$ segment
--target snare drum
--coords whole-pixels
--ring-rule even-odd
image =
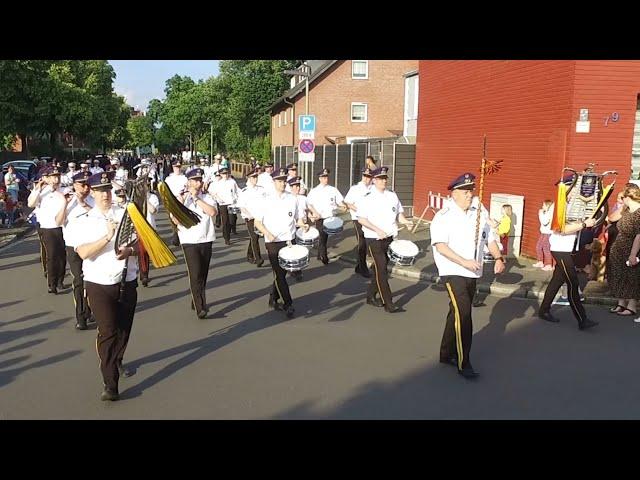
[[[292,245],[281,248],[278,254],[279,260],[279,265],[285,270],[292,272],[301,270],[305,268],[309,265],[309,251],[306,247],[299,245]]]
[[[343,220],[338,217],[329,217],[323,221],[323,231],[329,235],[333,235],[339,233],[343,231]]]
[[[319,231],[314,227],[310,227],[306,233],[302,228],[298,228],[296,232],[296,244],[301,245],[307,247],[312,247],[317,241],[319,237]]]
[[[228,208],[228,213],[231,214],[235,214],[237,215],[241,213],[241,209],[238,207],[234,205],[229,205]]]
[[[419,252],[419,250],[416,244],[407,240],[394,240],[389,246],[387,253],[390,262],[396,265],[405,266],[409,266],[413,264]]]

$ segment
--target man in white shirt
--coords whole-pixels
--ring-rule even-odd
[[[473,330],[472,319],[472,303],[476,288],[476,281],[482,275],[484,246],[487,245],[492,256],[496,259],[493,273],[498,274],[504,272],[505,264],[491,227],[491,223],[485,209],[478,204],[473,205],[473,192],[475,188],[475,176],[470,173],[465,173],[451,182],[448,187],[451,192],[452,200],[435,215],[430,227],[434,258],[440,276],[446,286],[450,299],[450,308],[441,344],[440,355],[440,362],[456,366],[459,374],[468,379],[476,378],[477,374],[470,363],[470,353]],[[480,234],[477,246],[475,242],[477,228],[478,208],[481,208],[480,223]]]
[[[272,176],[274,167],[273,163],[269,162],[264,165],[264,172],[258,175],[258,180],[257,184],[265,189],[266,195],[270,195],[275,192],[274,183]]]
[[[100,160],[98,159],[94,159],[93,162],[93,167],[92,167],[89,169],[92,175],[93,174],[101,173],[105,170],[100,166]]]
[[[275,193],[266,197],[260,210],[256,212],[255,225],[264,236],[266,248],[274,275],[273,285],[269,300],[269,306],[277,310],[284,310],[288,318],[293,318],[295,311],[288,284],[286,280],[286,271],[279,265],[279,251],[294,239],[297,225],[307,231],[308,227],[302,220],[304,213],[300,211],[296,199],[290,194],[285,191],[285,184],[287,176],[286,170],[282,169],[273,174]],[[279,299],[283,299],[283,306],[279,304]]]
[[[582,229],[594,227],[596,221],[592,218],[588,218],[582,222],[566,224],[563,231],[553,230],[549,239],[551,255],[557,261],[552,277],[545,291],[544,297],[539,308],[538,317],[549,322],[556,323],[560,321],[550,314],[550,308],[554,298],[564,283],[568,286],[567,291],[569,302],[573,313],[578,322],[579,330],[587,330],[599,323],[588,318],[580,299],[579,282],[574,262],[573,254],[578,244],[578,234]],[[562,182],[569,186],[573,183],[573,173],[564,177]]]
[[[225,245],[230,245],[230,232],[235,229],[236,215],[229,212],[229,207],[233,206],[237,203],[238,193],[238,186],[234,179],[229,177],[229,170],[225,167],[219,170],[221,179],[211,184],[208,192],[218,204],[220,212]]]
[[[241,209],[241,215],[245,221],[249,233],[250,239],[247,251],[247,262],[255,264],[259,269],[264,262],[261,255],[260,249],[259,238],[255,231],[255,226],[254,222],[255,214],[254,212],[261,209],[261,205],[266,196],[263,187],[257,185],[257,178],[260,172],[260,168],[255,168],[247,174],[247,180],[246,187],[240,191],[238,198],[237,206]]]
[[[83,260],[83,273],[88,299],[98,326],[96,348],[99,358],[104,387],[101,397],[102,401],[115,401],[120,399],[118,385],[120,376],[129,376],[134,373],[123,366],[123,358],[130,337],[137,300],[137,262],[135,258],[135,245],[121,245],[116,253],[115,247],[117,227],[125,215],[125,209],[112,205],[112,188],[113,172],[102,172],[89,177],[88,182],[95,205],[80,221],[76,222],[70,230],[69,235],[79,245],[74,249]]]
[[[200,168],[196,168],[187,173],[188,180],[186,192],[179,197],[184,206],[200,215],[201,221],[188,229],[182,225],[171,215],[172,222],[177,225],[178,233],[182,247],[189,279],[192,301],[191,308],[195,310],[198,318],[202,319],[206,318],[208,311],[206,300],[206,286],[212,250],[212,244],[216,237],[212,221],[212,217],[216,215],[216,202],[208,193],[202,191],[204,170]]]
[[[87,182],[90,175],[88,172],[79,172],[72,178],[74,193],[67,203],[63,231],[63,236],[66,247],[66,254],[72,276],[73,294],[75,309],[76,323],[75,328],[79,330],[85,330],[89,327],[87,325],[93,318],[88,303],[84,286],[84,280],[82,267],[83,263],[82,259],[75,250],[77,246],[77,239],[67,233],[73,230],[75,224],[83,218],[95,205],[94,199],[90,194],[90,188]]]
[[[357,218],[363,228],[363,233],[374,264],[374,278],[371,279],[367,295],[367,304],[382,307],[389,313],[405,311],[393,304],[391,291],[388,282],[387,268],[388,262],[387,251],[389,246],[398,232],[397,221],[411,227],[411,222],[406,219],[403,213],[403,208],[396,194],[386,188],[388,176],[388,167],[382,167],[371,172],[374,185],[358,204]],[[382,300],[377,298],[378,293]]]
[[[299,192],[300,195],[305,195],[307,192],[307,187],[303,180],[299,177],[297,177],[297,163],[292,163],[287,166],[288,175],[287,178],[287,184],[286,191],[291,193],[291,188],[288,182],[293,178],[298,178],[300,191]]]
[[[174,158],[171,163],[172,167],[172,173],[163,180],[173,195],[178,198],[184,193],[187,183],[187,178],[181,171],[182,161],[178,158]],[[177,230],[175,228],[173,223],[171,224],[173,232],[171,243],[175,246],[179,246],[179,238]]]
[[[334,187],[329,184],[329,178],[330,170],[325,168],[318,175],[319,184],[310,191],[307,197],[307,205],[312,214],[311,216],[320,235],[319,238],[317,259],[322,261],[325,265],[329,263],[327,251],[327,243],[329,235],[324,231],[323,226],[324,220],[334,216],[334,210],[339,207],[345,209],[347,208],[343,201],[344,199],[341,193]]]
[[[46,252],[48,289],[48,293],[57,294],[59,288],[66,288],[63,283],[66,265],[66,253],[62,230],[67,202],[65,197],[59,189],[61,174],[57,166],[49,166],[42,174],[43,181],[38,182],[28,198],[28,204],[30,208],[38,207],[38,219]]]
[[[366,261],[366,257],[367,247],[361,224],[357,221],[358,213],[357,205],[371,189],[372,177],[371,168],[363,168],[361,181],[350,188],[343,201],[349,209],[357,239],[358,247],[358,261],[354,271],[366,278],[371,277]]]
[[[66,173],[62,175],[61,176],[61,186],[71,186],[73,183],[73,177],[79,172],[76,170],[76,166],[75,162],[69,162],[68,165],[68,169]]]

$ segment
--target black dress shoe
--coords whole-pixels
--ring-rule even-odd
[[[458,362],[457,358],[453,357],[451,357],[447,359],[440,358],[440,363],[455,366],[457,367],[458,366]]]
[[[580,324],[579,325],[579,329],[581,330],[585,330],[595,326],[599,324],[599,322],[588,319],[586,319]]]
[[[329,261],[328,256],[327,258],[326,256],[321,258],[322,263],[326,265],[330,262]]]
[[[285,307],[285,311],[287,318],[291,319],[292,318],[294,317],[295,311],[294,307],[291,305],[287,306],[289,307]]]
[[[460,370],[458,370],[458,373],[467,379],[474,379],[478,377],[480,375],[471,367],[467,367]]]
[[[555,323],[559,323],[560,320],[553,316],[552,316],[550,312],[538,312],[537,316],[542,319],[549,322]]]
[[[273,308],[275,310],[282,310],[282,307],[280,303],[278,303],[278,301],[273,299],[271,296],[269,299],[269,307]]]
[[[256,262],[257,269],[258,268],[259,268],[264,264],[264,260],[260,259],[260,260]]]
[[[367,304],[372,305],[376,307],[383,307],[384,305],[380,299],[373,297],[374,298],[368,297],[367,296],[366,302]]]
[[[126,367],[120,362],[119,364],[118,362],[118,370],[120,375],[126,377],[131,377],[136,372]]]
[[[77,322],[75,326],[76,330],[87,330],[88,328],[86,322]]]
[[[148,279],[144,279],[146,280],[142,280],[141,282],[144,287],[148,287],[149,281]]]
[[[202,311],[197,314],[197,315],[199,319],[205,319],[208,313],[207,309]]]
[[[225,240],[225,245],[230,246],[231,244],[229,240]]]
[[[110,389],[106,388],[102,392],[101,396],[101,400],[104,401],[116,401],[120,399],[119,394],[119,393]]]
[[[92,313],[86,320],[86,323],[89,324],[97,323],[96,322],[96,320]]]
[[[57,287],[51,287],[53,288],[48,288],[48,293],[50,293],[56,295],[58,294]]]
[[[389,304],[384,306],[386,312],[387,311],[388,313],[405,312],[405,310],[404,309],[393,304]]]

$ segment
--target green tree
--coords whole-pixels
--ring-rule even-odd
[[[147,116],[139,116],[137,117],[133,117],[128,120],[127,129],[130,136],[129,146],[133,148],[144,146],[149,146],[153,143],[154,131],[151,118]]]

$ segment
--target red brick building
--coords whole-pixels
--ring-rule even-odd
[[[556,190],[554,186],[564,165],[581,171],[587,163],[595,163],[597,172],[614,169],[619,172],[616,191],[629,179],[632,166],[634,179],[640,171],[640,114],[638,107],[640,88],[640,61],[419,61],[419,106],[414,204],[419,213],[427,204],[427,191],[447,193],[446,186],[452,178],[466,171],[478,174],[480,166],[483,134],[487,133],[488,157],[503,160],[502,171],[486,178],[483,202],[488,205],[492,193],[508,193],[525,196],[523,223],[522,253],[534,257],[539,228],[537,213],[542,201],[548,198],[555,199]],[[581,109],[588,109],[589,133],[577,133],[577,122],[581,118]]]
[[[418,60],[326,60],[324,61],[310,61],[309,96],[309,114],[316,114],[316,144],[347,143],[356,138],[386,137],[402,135],[405,123],[405,75],[417,69]],[[283,145],[296,145],[299,141],[297,129],[297,116],[305,114],[305,78],[297,75],[292,83],[292,88],[271,106],[271,133],[272,147]]]

